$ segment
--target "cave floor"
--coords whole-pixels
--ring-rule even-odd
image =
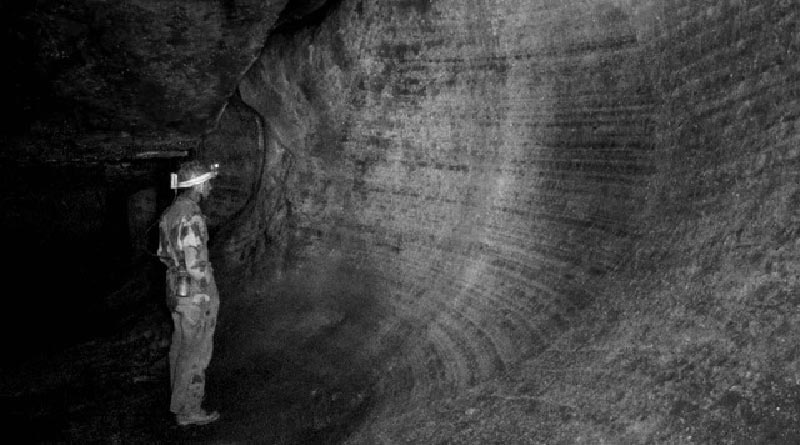
[[[315,348],[313,334],[290,353],[249,354],[230,360],[239,350],[222,348],[209,366],[205,408],[220,410],[221,418],[217,423],[196,427],[178,427],[168,411],[169,399],[167,358],[171,328],[166,315],[153,306],[152,314],[130,330],[71,347],[59,353],[30,359],[2,372],[8,376],[1,386],[3,411],[8,416],[5,423],[13,426],[12,431],[21,443],[239,443],[312,444],[339,443],[365,410],[368,400],[364,375],[332,368],[330,363],[319,360],[320,354]]]
[[[358,356],[375,332],[378,310],[367,305],[372,289],[361,280],[332,279],[314,282],[305,274],[281,289],[252,282],[246,305],[226,304],[221,309],[214,354],[208,372],[206,408],[221,411],[221,420],[205,427],[182,428],[175,425],[169,411],[167,355],[172,327],[163,304],[152,303],[135,324],[110,335],[0,368],[0,401],[8,436],[18,438],[17,443],[72,443],[327,444],[370,445],[403,443],[426,444],[559,444],[764,443],[786,445],[800,443],[800,385],[766,368],[760,379],[746,371],[765,362],[778,371],[790,352],[795,358],[797,338],[781,336],[772,348],[731,343],[729,324],[687,326],[687,316],[663,317],[663,299],[642,300],[651,310],[634,313],[623,289],[569,320],[570,329],[552,338],[546,349],[529,357],[495,378],[458,391],[438,392],[396,400],[383,399],[388,388],[379,389],[378,357]],[[787,315],[795,305],[796,288],[778,286],[786,277],[776,276],[762,283],[776,301],[784,301]],[[770,312],[751,310],[741,316],[768,326]],[[650,287],[636,285],[636,293],[651,294]],[[753,358],[760,350],[768,360]],[[620,288],[631,280],[618,280]]]

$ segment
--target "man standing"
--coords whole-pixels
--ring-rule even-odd
[[[169,356],[170,362],[171,395],[170,410],[175,414],[177,423],[182,426],[201,425],[216,421],[220,417],[218,412],[207,413],[201,407],[205,392],[205,370],[211,359],[214,333],[219,305],[219,297],[207,248],[208,236],[206,224],[198,204],[200,200],[209,196],[211,189],[211,179],[216,176],[216,168],[204,168],[198,161],[190,161],[182,165],[177,175],[173,174],[171,180],[172,190],[184,189],[169,208],[165,210],[160,219],[160,240],[158,256],[167,267],[167,303],[172,311],[174,330]]]

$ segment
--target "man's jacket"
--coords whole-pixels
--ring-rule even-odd
[[[205,220],[197,203],[181,194],[162,215],[160,222],[160,241],[158,251],[159,258],[167,267],[167,305],[173,309],[178,302],[177,295],[177,280],[180,271],[185,271],[190,276],[187,297],[193,297],[199,294],[205,294],[214,299],[218,297],[208,253],[208,234]]]

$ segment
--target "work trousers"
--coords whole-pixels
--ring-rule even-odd
[[[219,301],[215,298],[208,302],[179,304],[173,311],[174,330],[169,354],[171,386],[172,391],[170,409],[174,414],[185,415],[201,412],[201,406],[205,393],[205,371],[210,361],[213,348],[213,336],[216,324]]]

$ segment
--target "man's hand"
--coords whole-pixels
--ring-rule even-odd
[[[209,303],[210,299],[210,296],[206,294],[197,294],[192,297],[192,302],[196,304],[199,304],[204,301]]]

